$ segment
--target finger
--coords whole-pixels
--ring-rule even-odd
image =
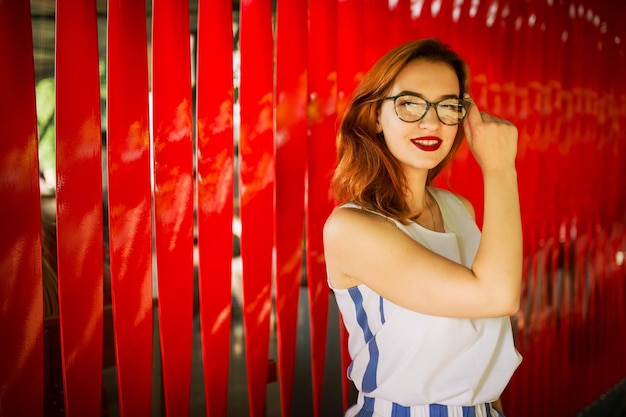
[[[501,122],[501,119],[500,119],[495,116],[483,111],[480,111],[483,122]]]
[[[491,114],[481,111],[481,114],[483,122],[488,123],[490,122],[495,123],[511,125],[514,125],[508,120],[503,118],[497,117]]]
[[[475,125],[479,123],[483,122],[483,118],[482,113],[478,108],[476,104],[468,93],[464,93],[464,99],[470,102],[471,104],[465,121],[471,125]]]

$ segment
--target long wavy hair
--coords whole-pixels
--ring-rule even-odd
[[[463,97],[464,92],[468,91],[469,69],[466,63],[448,46],[436,39],[422,39],[409,42],[399,46],[386,53],[363,77],[343,115],[337,136],[337,164],[332,181],[332,188],[339,203],[353,202],[404,222],[411,215],[406,199],[408,188],[408,182],[398,161],[387,148],[383,135],[377,133],[377,121],[382,99],[387,96],[398,74],[411,62],[418,59],[444,63],[450,66],[457,75],[460,87],[459,97]],[[427,177],[427,186],[438,175],[454,156],[465,135],[460,124],[451,151],[438,165],[430,170]]]

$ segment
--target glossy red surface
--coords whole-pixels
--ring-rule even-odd
[[[191,100],[189,18],[188,3],[174,0],[155,0],[153,4],[152,55],[154,174],[155,227],[159,325],[166,415],[185,415],[189,414],[191,368],[191,359],[194,277],[193,252],[194,195]]]
[[[95,2],[69,1],[56,3],[56,92],[57,236],[59,303],[65,403],[65,415],[69,417],[100,415],[102,388],[103,304],[103,232],[102,177],[99,59]]]
[[[0,55],[5,63],[0,66],[0,181],[0,192],[2,199],[0,206],[0,228],[2,235],[0,242],[0,368],[0,416],[26,416],[43,415],[43,293],[42,282],[41,227],[37,149],[37,135],[31,19],[28,2],[1,2],[0,7]]]
[[[151,410],[153,317],[152,300],[152,233],[148,91],[148,71],[145,5],[143,0],[132,0],[121,2],[109,1],[107,37],[108,52],[107,59],[107,94],[108,114],[107,124],[109,237],[112,296],[119,406],[120,416],[150,416]]]
[[[197,138],[196,145],[197,179],[197,218],[199,267],[199,287],[206,415],[218,417],[227,415],[232,296],[231,289],[233,247],[232,242],[234,162],[233,129],[233,77],[232,58],[233,54],[232,3],[219,0],[199,1],[198,26],[197,79]]]
[[[320,415],[326,354],[329,296],[324,257],[322,234],[324,224],[334,205],[334,199],[329,186],[335,162],[335,137],[337,117],[338,63],[339,46],[337,42],[338,30],[338,11],[336,2],[329,0],[311,2],[309,14],[308,63],[308,90],[309,94],[308,113],[309,132],[307,144],[306,227],[307,263],[307,278],[311,341],[311,356],[314,415]],[[344,343],[342,351],[343,355],[342,369],[339,374],[344,390],[344,399],[348,392],[348,382],[343,371],[347,367]]]
[[[363,72],[370,68],[365,68],[364,55],[364,47],[359,29],[364,26],[364,10],[361,0],[347,0],[338,3],[337,8],[337,18],[338,24],[336,27],[337,33],[335,42],[341,45],[341,53],[338,53],[336,66],[337,76],[337,112],[340,118],[345,108],[348,104],[352,94],[363,76]]]
[[[241,248],[243,267],[243,306],[250,417],[262,417],[265,412],[267,378],[268,372],[269,322],[271,306],[273,225],[274,183],[275,174],[274,159],[273,110],[273,66],[272,13],[270,0],[243,0],[240,4],[240,29],[241,75],[240,88],[241,122],[239,149],[240,191],[240,212],[242,225]]]
[[[277,6],[275,111],[276,127],[275,153],[276,165],[274,240],[276,253],[276,310],[278,365],[278,376],[280,387],[281,409],[282,415],[291,415],[296,351],[296,338],[298,315],[299,291],[302,280],[305,174],[306,164],[307,112],[307,11],[306,2],[280,2]]]
[[[337,117],[341,118],[354,90],[362,78],[364,70],[364,61],[363,47],[359,34],[359,28],[363,26],[363,16],[364,12],[362,6],[358,0],[349,0],[338,4],[337,19],[341,23],[337,25],[337,42],[341,47],[341,53],[338,53],[336,66],[337,70],[336,83],[337,96],[336,100],[337,112]],[[355,400],[348,397],[352,382],[344,376],[343,384],[344,408],[348,407]],[[346,344],[342,350],[342,369],[347,369],[351,361],[347,351]],[[323,225],[318,225],[319,233],[316,241],[321,242],[322,237],[321,232]],[[318,160],[319,155],[310,154],[309,158],[314,161]],[[347,334],[341,333],[343,343],[347,342]],[[318,261],[319,274],[322,274],[323,265]],[[319,243],[319,252],[323,254],[323,246]],[[335,134],[334,125],[332,131],[326,132]]]

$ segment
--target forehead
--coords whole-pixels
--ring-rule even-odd
[[[457,75],[451,66],[446,63],[440,62],[435,62],[422,59],[418,59],[407,64],[398,75],[394,81],[390,94],[395,95],[404,91],[418,93],[427,98],[435,99],[447,95],[458,95],[460,91],[460,87]]]

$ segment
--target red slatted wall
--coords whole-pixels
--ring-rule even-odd
[[[154,156],[154,206],[159,325],[163,380],[163,393],[166,415],[185,415],[189,414],[190,398],[192,337],[194,268],[193,263],[194,185],[193,162],[191,82],[190,60],[189,16],[187,3],[175,0],[153,0],[152,35],[153,146]]]
[[[0,208],[0,229],[4,232],[0,242],[0,333],[3,341],[0,346],[0,416],[25,416],[41,415],[43,411],[43,394],[44,364],[42,255],[41,254],[42,236],[40,215],[38,162],[37,157],[37,124],[35,100],[35,76],[32,50],[33,46],[30,9],[27,1],[0,4],[0,56],[4,57],[5,64],[0,65],[0,138],[0,193],[4,196]]]
[[[218,0],[199,1],[197,65],[196,156],[197,176],[196,180],[197,208],[199,291],[206,412],[206,416],[217,417],[226,415],[231,323],[231,262],[233,254],[232,243],[234,164],[233,123],[233,70],[232,61],[233,51],[232,4]]]
[[[103,348],[103,219],[100,90],[96,2],[70,1],[56,3],[56,58],[55,62],[56,94],[56,160],[57,164],[56,195],[57,253],[60,325],[65,407],[65,416],[76,416],[96,415],[101,408],[102,354]]]
[[[150,141],[148,83],[148,70],[145,2],[141,0],[118,2],[111,0],[108,7],[107,104],[108,111],[107,122],[108,199],[112,310],[116,339],[116,358],[120,416],[149,416],[151,412],[153,316],[152,285],[152,214],[150,164]]]
[[[295,370],[299,292],[302,280],[302,264],[304,224],[307,121],[307,8],[296,2],[279,2],[277,7],[276,54],[276,71],[274,104],[275,112],[275,165],[274,240],[276,256],[275,267],[275,296],[278,378],[280,389],[281,415],[291,415]]]
[[[268,358],[270,335],[270,317],[272,306],[272,268],[274,181],[275,174],[273,120],[273,57],[271,0],[242,0],[240,14],[240,37],[241,63],[240,99],[241,109],[239,151],[239,194],[241,225],[241,252],[243,267],[243,314],[250,417],[260,417],[264,415],[266,406],[266,388],[268,377]]]
[[[189,3],[172,0],[153,0],[150,26],[146,27],[146,2],[109,0],[106,16],[106,166],[102,164],[101,94],[96,1],[56,1],[56,228],[60,345],[64,415],[99,415],[102,404],[103,322],[110,310],[102,304],[110,275],[118,406],[122,416],[145,416],[162,400],[164,415],[190,415],[195,274],[198,286],[205,415],[227,416],[231,358],[233,215],[240,215],[246,372],[249,416],[262,416],[276,400],[283,415],[321,415],[327,378],[339,378],[344,394],[332,412],[339,416],[352,399],[344,368],[348,365],[344,331],[337,335],[342,370],[327,376],[329,291],[326,283],[321,232],[334,201],[328,187],[333,168],[335,125],[363,73],[388,48],[415,37],[438,36],[456,48],[472,67],[471,91],[481,106],[515,122],[520,129],[519,174],[525,232],[524,301],[514,320],[516,341],[525,359],[502,398],[509,417],[575,414],[626,376],[623,358],[626,296],[624,167],[626,116],[626,82],[617,69],[624,67],[626,34],[620,19],[626,12],[621,2],[566,1],[342,0],[277,1],[241,0],[239,10],[220,0],[198,0],[195,49],[190,48]],[[43,415],[52,356],[43,322],[41,232],[37,154],[34,62],[30,10],[26,1],[0,2],[0,188],[4,203],[0,211],[0,370],[0,417]],[[467,195],[480,213],[482,193],[479,169],[464,145],[452,165],[436,183]],[[309,330],[312,411],[295,404],[298,333]],[[303,258],[305,262],[308,326],[298,326]],[[241,54],[240,84],[234,84],[233,50]],[[233,45],[233,12],[238,12],[239,44]],[[278,394],[269,394],[267,383],[278,382]],[[158,331],[153,335],[153,314],[158,314]],[[160,355],[153,357],[153,339],[158,342]],[[273,336],[277,357],[270,357]],[[153,375],[153,360],[162,374]]]

